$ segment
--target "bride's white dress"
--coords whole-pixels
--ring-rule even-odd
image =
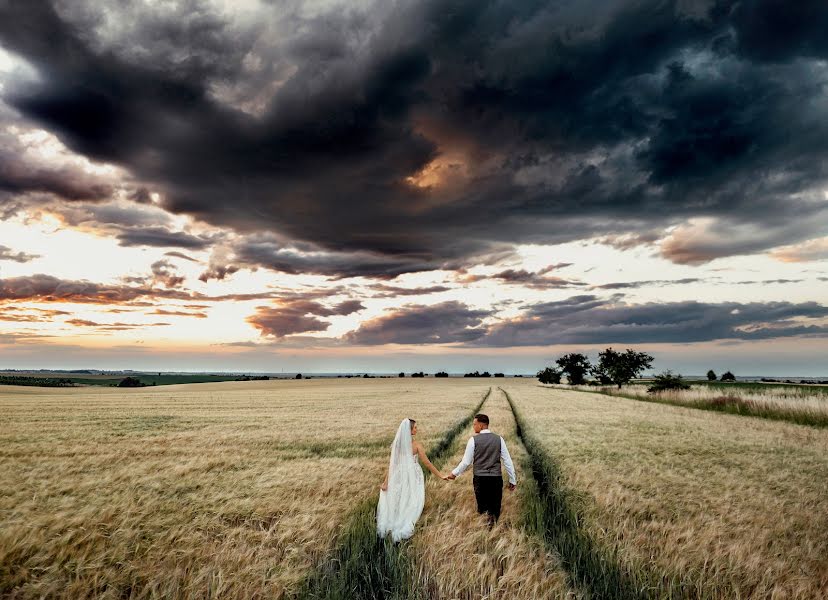
[[[409,419],[405,419],[400,425],[392,447],[387,491],[381,491],[377,508],[377,533],[381,538],[390,534],[394,542],[410,538],[413,534],[415,525],[423,510],[425,494],[424,476],[417,457],[412,451],[412,441]]]

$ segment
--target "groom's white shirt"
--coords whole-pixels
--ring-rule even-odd
[[[461,463],[452,471],[452,475],[459,476],[473,463],[474,453],[474,442],[475,438],[471,437],[468,442]],[[510,484],[516,485],[516,477],[513,462],[506,446],[505,441],[501,435],[501,459],[507,472]],[[488,428],[479,432],[482,433],[492,433]]]

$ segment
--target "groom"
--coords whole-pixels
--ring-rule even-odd
[[[513,491],[516,486],[516,477],[513,463],[504,440],[489,430],[489,417],[484,414],[478,414],[474,417],[473,426],[475,436],[469,439],[462,461],[446,479],[453,480],[473,464],[473,484],[479,514],[488,514],[489,523],[491,527],[500,517],[503,486],[501,467],[501,460],[509,478],[509,490]]]

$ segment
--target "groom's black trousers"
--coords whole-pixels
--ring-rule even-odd
[[[490,523],[496,522],[500,515],[503,490],[503,480],[502,476],[479,476],[475,475],[473,478],[473,486],[477,502],[478,514],[488,513]]]

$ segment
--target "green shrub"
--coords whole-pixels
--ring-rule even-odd
[[[655,376],[655,379],[652,385],[646,390],[650,393],[654,393],[667,390],[685,390],[690,389],[691,386],[684,380],[680,374],[673,374],[669,369],[660,374]]]

